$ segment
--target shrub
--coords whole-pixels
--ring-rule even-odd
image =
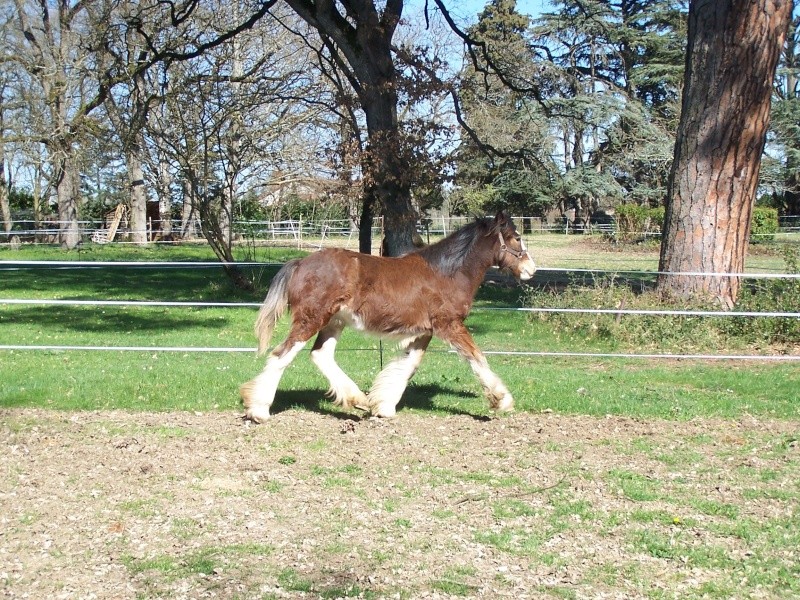
[[[617,234],[623,240],[629,240],[643,232],[647,218],[648,208],[634,204],[620,204],[615,209],[615,214],[617,222]]]
[[[787,312],[800,313],[800,279],[758,279],[747,282],[742,289],[735,310],[745,312]],[[726,329],[728,334],[738,336],[753,344],[776,344],[792,346],[800,345],[800,318],[741,318],[726,319]],[[800,274],[800,253],[796,248],[786,247],[784,251],[785,273],[796,275]]]
[[[664,219],[664,207],[651,208],[634,204],[623,204],[615,207],[615,214],[617,222],[617,234],[622,241],[631,241],[640,237],[644,234],[655,231],[660,231],[663,225]]]
[[[778,213],[777,209],[768,207],[758,206],[754,207],[751,219],[751,227],[750,242],[755,244],[773,240],[779,228]]]
[[[654,208],[648,209],[647,213],[650,220],[650,229],[651,231],[655,230],[660,231],[662,230],[665,216],[665,208],[662,206]]]

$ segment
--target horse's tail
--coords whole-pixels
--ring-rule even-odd
[[[259,311],[255,324],[255,333],[259,342],[258,353],[263,354],[268,346],[277,322],[289,307],[288,296],[288,283],[301,259],[294,259],[289,261],[283,266],[272,280],[266,297]]]

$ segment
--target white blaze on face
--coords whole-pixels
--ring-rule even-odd
[[[519,269],[520,274],[519,279],[524,281],[532,278],[536,270],[536,266],[533,260],[529,254],[524,240],[520,237],[521,250],[524,254],[520,260]]]

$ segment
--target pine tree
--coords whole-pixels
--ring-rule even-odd
[[[557,0],[554,13],[544,15],[534,23],[534,40],[558,84],[551,99],[562,139],[562,159],[566,173],[560,190],[566,200],[586,212],[589,202],[608,204],[624,200],[653,205],[663,202],[674,141],[674,132],[677,122],[683,65],[684,15],[678,2],[671,0],[646,1]]]
[[[462,79],[461,100],[464,119],[480,141],[470,138],[464,139],[458,152],[456,181],[462,200],[472,198],[473,202],[465,201],[462,211],[493,210],[500,207],[526,215],[541,213],[552,200],[550,185],[551,174],[555,167],[549,156],[552,143],[547,122],[536,99],[526,92],[508,88],[479,57],[477,68],[469,59]],[[469,31],[471,38],[485,46],[494,68],[501,70],[508,78],[526,80],[534,76],[533,54],[526,39],[529,23],[528,17],[518,13],[515,0],[491,0],[479,15],[478,22]]]

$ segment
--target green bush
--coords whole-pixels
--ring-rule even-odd
[[[623,240],[629,240],[643,232],[647,218],[648,207],[632,204],[620,204],[615,209],[615,214],[617,222],[617,234]]]
[[[734,310],[745,312],[785,312],[800,313],[800,279],[758,279],[745,282]],[[778,344],[791,346],[800,344],[800,318],[741,318],[725,319],[725,329],[727,333],[741,338],[751,344]],[[800,275],[800,250],[788,247],[784,249],[785,273]]]
[[[640,238],[643,234],[655,231],[660,231],[663,225],[664,219],[664,207],[651,208],[644,206],[633,204],[620,204],[615,209],[615,214],[617,222],[617,235],[623,241],[629,241]]]
[[[778,213],[777,209],[763,206],[754,207],[751,219],[751,227],[750,242],[755,244],[773,240],[779,228]]]
[[[650,230],[656,230],[661,231],[663,227],[665,215],[665,209],[663,206],[648,209],[647,213],[650,220]]]
[[[712,353],[752,350],[756,351],[766,345],[795,349],[800,343],[800,319],[763,317],[713,317],[673,315],[634,315],[618,313],[557,313],[533,313],[531,318],[546,322],[561,334],[603,342],[614,348],[642,351]],[[529,306],[547,308],[674,310],[722,310],[714,302],[664,300],[653,290],[633,288],[617,276],[611,275],[591,281],[575,281],[564,290],[530,290],[526,301]],[[746,279],[734,310],[744,312],[800,312],[800,279]],[[800,274],[800,252],[790,248],[785,251],[786,273]]]

